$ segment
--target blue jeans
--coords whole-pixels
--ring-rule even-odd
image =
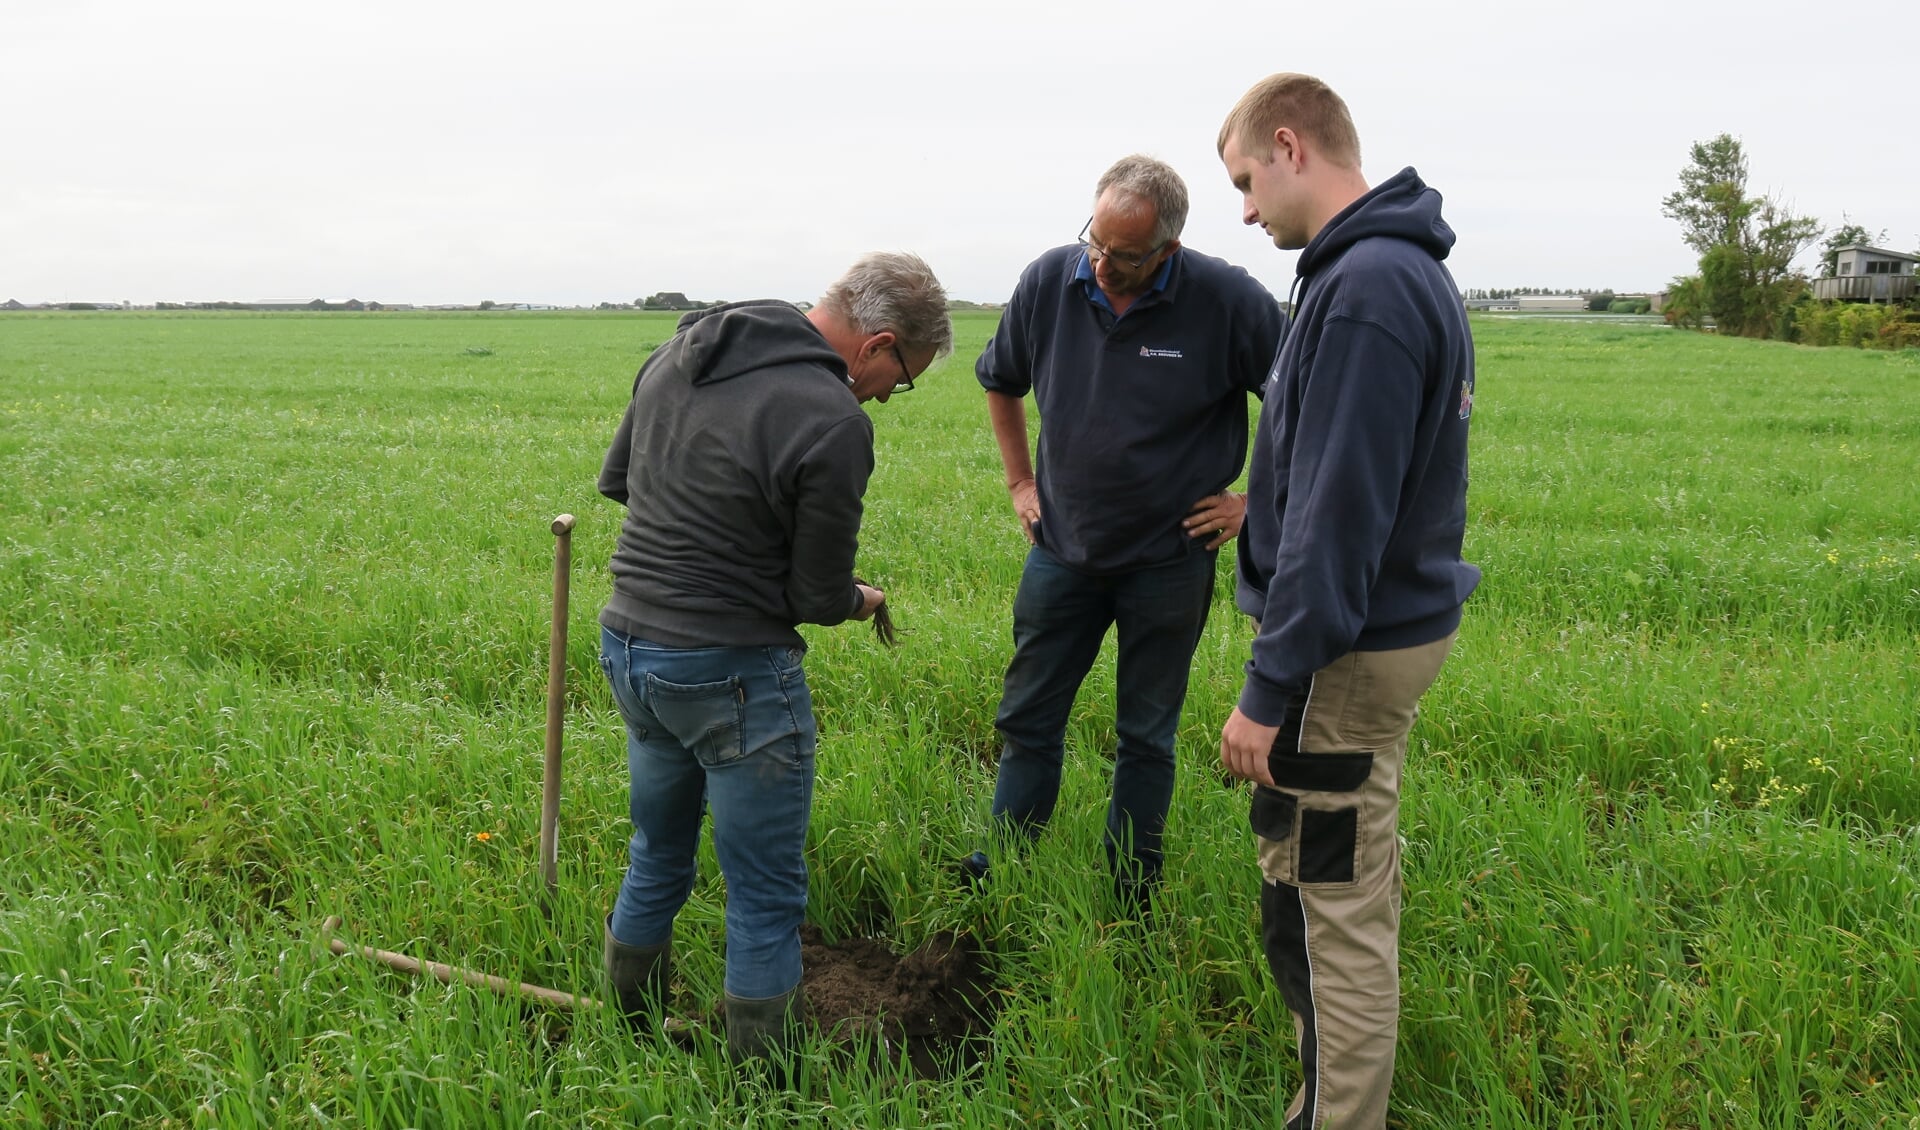
[[[676,915],[692,891],[702,811],[711,808],[715,849],[726,884],[725,992],[740,999],[767,999],[794,989],[801,979],[800,927],[806,906],[807,872],[803,854],[815,773],[816,725],[798,647],[667,648],[602,627],[601,662],[628,731],[631,835],[628,867],[608,926],[616,939],[634,947],[668,943]]]
[[[1069,569],[1044,549],[1035,545],[1027,559],[1013,609],[1015,647],[995,725],[1004,739],[992,809],[995,824],[1034,837],[1053,814],[1061,780],[1065,729],[1076,693],[1096,658],[1109,626],[1117,625],[1116,718],[1117,744],[1105,838],[1108,860],[1122,888],[1157,880],[1163,863],[1162,839],[1174,783],[1174,744],[1194,652],[1211,606],[1217,553],[1197,550],[1173,563],[1110,576],[1092,576]]]

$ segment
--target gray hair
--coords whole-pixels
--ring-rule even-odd
[[[1183,180],[1170,165],[1139,153],[1120,159],[1101,176],[1096,187],[1095,202],[1111,188],[1139,203],[1151,206],[1155,212],[1154,243],[1158,246],[1179,238],[1188,212],[1188,192]],[[1127,210],[1130,206],[1123,202],[1120,207]]]
[[[818,304],[846,320],[857,332],[869,334],[885,331],[894,333],[903,345],[930,350],[937,360],[952,351],[952,325],[947,309],[947,295],[928,265],[917,255],[901,252],[875,252],[862,257],[838,280],[829,286]]]

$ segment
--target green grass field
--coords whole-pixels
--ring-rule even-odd
[[[624,737],[594,657],[618,510],[591,486],[637,364],[672,321],[637,315],[0,316],[0,1126],[1257,1126],[1272,1123],[1294,1084],[1290,1026],[1260,956],[1247,802],[1214,772],[1218,727],[1236,696],[1249,633],[1223,570],[1187,709],[1160,929],[1110,924],[1099,840],[1111,730],[1111,656],[1095,669],[1076,711],[1060,817],[1034,852],[978,894],[957,890],[947,866],[984,835],[1011,600],[1022,555],[971,366],[993,317],[963,316],[958,351],[914,393],[872,408],[880,441],[859,568],[888,591],[905,640],[885,653],[861,625],[812,632],[808,663],[821,723],[810,915],[830,936],[877,933],[908,949],[940,930],[972,929],[996,954],[1000,1008],[986,1060],[964,1078],[931,1081],[811,1045],[798,1096],[737,1079],[711,1036],[688,1052],[641,1047],[604,1017],[559,1020],[482,991],[418,982],[313,943],[324,916],[344,914],[352,938],[569,990],[596,992],[599,922],[625,863]],[[1920,355],[1817,350],[1603,323],[1481,322],[1468,554],[1487,574],[1414,736],[1405,801],[1404,1008],[1393,1122],[1402,1127],[1920,1127]],[[536,846],[554,514],[577,514],[560,898],[552,921],[540,909]],[[682,1008],[719,997],[722,887],[709,850],[678,935]]]

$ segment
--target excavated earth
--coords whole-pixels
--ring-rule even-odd
[[[811,924],[802,929],[803,979],[813,1026],[828,1038],[852,1043],[877,1036],[882,1052],[896,1061],[903,1053],[918,1074],[930,1078],[962,1070],[981,1059],[997,999],[987,955],[970,936],[941,933],[910,953],[899,955],[878,939],[854,937],[827,944]]]

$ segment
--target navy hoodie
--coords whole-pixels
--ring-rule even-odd
[[[1238,550],[1237,607],[1260,623],[1238,708],[1257,724],[1280,725],[1289,702],[1308,688],[1316,671],[1352,650],[1392,650],[1434,642],[1457,629],[1463,603],[1479,582],[1479,569],[1461,559],[1468,477],[1467,443],[1474,382],[1473,348],[1462,301],[1444,265],[1455,235],[1441,217],[1441,196],[1408,168],[1371,190],[1334,217],[1309,243],[1299,258],[1295,315],[1269,376],[1250,472],[1248,516]]]
[[[846,365],[799,309],[782,301],[732,303],[683,316],[675,337],[652,354],[635,379],[632,397],[604,461],[597,489],[628,509],[610,564],[614,591],[599,620],[616,631],[672,647],[763,645],[804,646],[795,624],[833,625],[848,619],[862,604],[853,576],[864,491],[874,465],[872,425],[848,386]]]

